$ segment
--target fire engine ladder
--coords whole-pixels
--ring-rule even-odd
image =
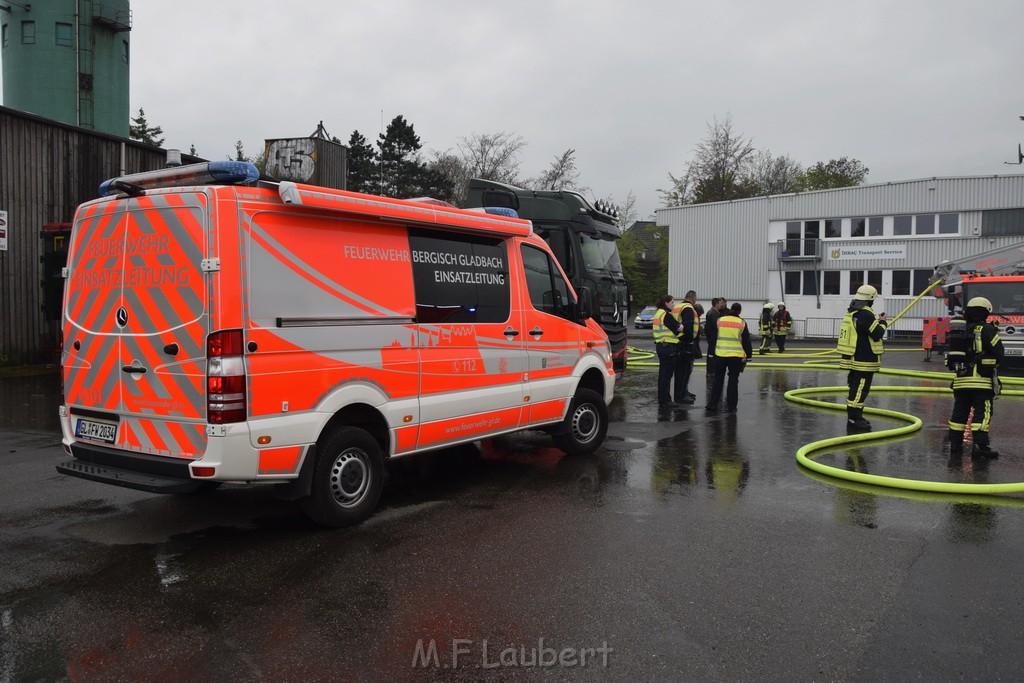
[[[976,274],[992,276],[1024,273],[1024,242],[992,250],[961,259],[944,261],[934,268],[934,279],[941,279],[941,287],[946,288],[959,284],[963,281],[965,275]]]

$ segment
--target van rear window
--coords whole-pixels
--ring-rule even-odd
[[[510,289],[507,251],[504,240],[466,235],[454,235],[426,230],[410,229],[409,240],[416,297],[417,321],[426,324],[461,323],[504,323],[510,318]]]

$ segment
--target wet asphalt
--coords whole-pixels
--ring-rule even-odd
[[[696,369],[690,389],[700,397],[692,408],[665,410],[656,405],[654,369],[631,369],[617,387],[607,444],[593,457],[565,457],[542,432],[527,432],[393,464],[378,514],[354,529],[323,530],[308,523],[298,508],[260,487],[225,488],[200,496],[157,496],[61,476],[53,468],[62,459],[56,415],[60,387],[56,372],[0,379],[0,680],[450,680],[563,678],[586,680],[796,680],[1019,679],[1024,659],[1020,565],[1024,555],[1024,497],[954,498],[848,486],[812,476],[797,466],[793,453],[803,443],[843,433],[843,414],[802,408],[782,399],[790,387],[843,385],[845,377],[833,371],[775,367],[744,372],[737,415],[704,416],[704,369]],[[952,400],[947,395],[871,395],[868,404],[917,414],[926,426],[908,439],[844,449],[821,456],[829,464],[880,474],[944,481],[1024,482],[1024,400],[1006,397],[996,403],[992,442],[1004,455],[984,468],[969,459],[951,468],[942,444]],[[886,354],[886,367],[939,370],[915,351]],[[879,376],[875,384],[916,384],[914,380]],[[649,348],[648,332],[639,332],[635,344]]]

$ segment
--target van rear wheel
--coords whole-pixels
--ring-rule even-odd
[[[573,398],[569,410],[562,425],[562,429],[553,437],[556,446],[570,455],[587,455],[594,452],[603,442],[608,429],[608,412],[602,396],[591,389],[579,388]]]
[[[358,523],[371,515],[380,497],[384,470],[383,456],[379,445],[370,433],[358,427],[344,426],[333,430],[318,442],[310,495],[300,501],[305,512],[314,521],[325,526],[341,527]]]

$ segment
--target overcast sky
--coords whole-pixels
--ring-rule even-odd
[[[344,143],[355,129],[372,141],[395,115],[402,114],[414,126],[426,150],[453,150],[461,136],[506,131],[526,139],[520,175],[537,176],[562,150],[575,148],[582,182],[597,196],[622,199],[633,190],[643,219],[661,205],[657,190],[668,186],[667,172],[680,173],[713,117],[732,115],[735,129],[776,154],[788,154],[805,165],[842,156],[858,158],[870,169],[868,183],[948,175],[1021,173],[1024,167],[1011,165],[1024,130],[1024,0],[911,0],[841,2],[630,0],[459,2],[453,0],[285,1],[247,0],[132,0],[131,110],[145,109],[149,122],[163,126],[166,147],[195,148],[206,158],[226,158],[239,138],[250,155],[261,151],[264,138],[309,136],[320,122]]]

